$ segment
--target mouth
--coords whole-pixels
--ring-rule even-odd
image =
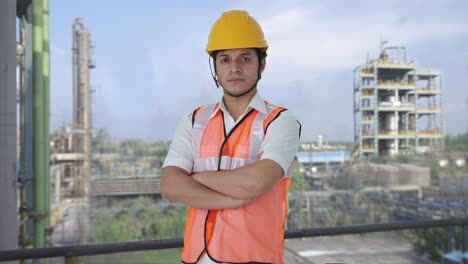
[[[229,79],[226,81],[234,83],[239,82],[241,82],[245,80],[241,78],[232,78],[234,79]]]

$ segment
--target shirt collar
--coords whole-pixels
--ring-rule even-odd
[[[254,109],[262,113],[267,113],[265,102],[261,97],[257,91],[253,98],[251,100],[249,104],[244,112],[241,116],[242,116],[251,109]],[[221,99],[219,103],[217,103],[215,108],[212,113],[210,117],[210,119],[214,117],[217,113],[220,110],[226,113],[228,113],[228,112],[225,105],[223,100]]]

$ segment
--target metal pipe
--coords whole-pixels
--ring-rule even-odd
[[[86,30],[80,20],[76,19],[73,25],[73,53],[74,65],[73,63],[74,81],[73,83],[74,87],[74,116],[73,133],[75,138],[73,151],[76,153],[83,153],[85,157],[83,162],[79,164],[80,178],[79,191],[83,198],[83,215],[88,216],[89,196],[89,183],[91,171],[91,107],[90,80],[89,69],[93,66],[90,62],[90,32]],[[85,218],[80,226],[81,229],[82,243],[86,243],[88,235],[88,220]]]
[[[25,186],[23,182],[24,176],[24,155],[25,157],[24,148],[25,141],[24,138],[24,120],[25,98],[24,94],[25,78],[25,59],[24,61],[25,53],[25,24],[23,18],[20,18],[19,35],[19,39],[20,43],[23,47],[23,54],[18,61],[19,70],[19,74],[18,78],[19,82],[19,114],[18,112],[19,118],[20,127],[19,134],[19,167],[18,180],[21,184],[20,189],[20,193],[19,197],[20,201],[20,207],[24,210],[20,210],[20,226],[19,224],[20,236],[19,234],[20,239],[19,244],[22,245],[26,234],[26,230],[25,225],[26,221],[23,222],[23,220],[28,218],[24,209],[26,204]]]
[[[80,62],[80,83],[84,82],[83,93],[84,91],[83,102],[84,109],[83,118],[83,127],[85,131],[83,139],[83,150],[85,157],[83,167],[84,188],[83,192],[84,200],[84,211],[86,219],[84,225],[83,236],[82,243],[87,243],[89,232],[89,206],[91,167],[91,97],[90,78],[89,69],[91,64],[90,61],[90,35],[89,31],[84,31],[79,33],[81,34],[82,46]]]
[[[0,251],[0,261],[26,259],[31,259],[57,257],[64,257],[68,258],[85,256],[137,251],[167,249],[183,247],[183,238],[166,239],[101,244],[81,245],[64,246],[38,249],[30,249],[10,250]],[[286,230],[284,234],[285,239],[292,239],[306,237],[333,236],[358,234],[404,230],[411,229],[440,227],[457,226],[464,226],[468,224],[468,218],[457,219],[452,217],[451,219],[428,220],[406,221],[391,222],[375,224],[369,224],[345,226],[317,228]]]
[[[78,77],[78,34],[79,31],[85,28],[78,17],[72,25],[72,79],[73,85],[72,83],[73,93],[73,103],[72,122],[73,129],[78,129],[77,125],[78,121],[78,116],[77,114],[79,109],[78,102],[79,93],[78,92],[78,84],[79,86]],[[75,146],[73,146],[72,152],[76,150],[74,150]]]
[[[23,62],[21,69],[21,91],[20,128],[21,137],[20,148],[20,172],[19,176],[23,188],[21,204],[24,210],[21,215],[24,220],[33,207],[33,158],[33,78],[32,74],[33,70],[32,16],[32,4],[31,2],[26,6],[22,6],[23,10],[21,13],[21,42],[24,47]],[[21,228],[22,232],[21,234],[22,242],[27,241],[33,232],[33,219],[26,220],[26,225]],[[21,246],[26,246],[23,242]]]
[[[37,0],[33,2],[33,98],[33,122],[34,130],[33,134],[34,146],[34,190],[33,213],[34,223],[33,246],[36,248],[44,247],[44,233],[46,226],[45,218],[47,213],[45,206],[45,183],[44,166],[45,164],[44,149],[46,142],[44,142],[45,137],[44,132],[44,117],[45,113],[44,108],[44,84],[42,68],[43,64],[43,4],[42,0]]]
[[[73,100],[72,107],[72,128],[76,130],[75,125],[77,120],[76,113],[77,109],[77,104],[76,100],[77,96],[77,82],[76,78],[77,74],[76,75],[77,70],[76,66],[77,62],[77,49],[76,36],[75,23],[77,23],[76,19],[75,22],[72,26],[72,86],[73,92],[72,96]],[[72,145],[68,146],[71,150]]]
[[[30,3],[26,11],[25,21],[27,21],[26,25],[26,37],[25,70],[25,109],[24,118],[25,160],[24,169],[25,167],[25,178],[23,182],[25,184],[26,196],[26,205],[29,213],[33,208],[34,194],[34,137],[33,120],[34,116],[33,111],[33,100],[34,96],[33,89],[34,91],[33,82],[33,37],[32,14],[32,3]],[[26,229],[30,237],[34,233],[33,228],[33,220],[31,219],[27,222]]]
[[[5,1],[0,1],[0,147],[0,206],[1,210],[0,217],[0,250],[17,248],[17,235],[18,231],[17,218],[17,189],[16,166],[16,144],[17,140],[16,135],[16,107],[17,102],[16,95],[16,12],[16,0],[7,0]]]
[[[18,179],[21,185],[20,186],[20,221],[19,228],[20,232],[19,239],[19,245],[24,246],[24,242],[27,234],[26,223],[28,219],[26,210],[27,206],[27,197],[26,190],[27,186],[25,174],[25,112],[26,106],[25,108],[26,74],[26,45],[27,23],[25,20],[25,14],[20,18],[19,35],[19,40],[23,50],[22,55],[18,61],[19,71],[19,77],[18,75],[19,85],[20,104],[19,111],[19,128],[20,126],[19,135],[19,168]]]
[[[44,206],[46,211],[49,212],[50,210],[50,165],[50,143],[49,130],[50,100],[50,59],[49,52],[50,54],[49,39],[49,0],[42,0],[43,6],[43,24],[43,64],[42,68],[43,78],[43,84],[44,94],[43,98],[44,106],[44,172]],[[46,222],[46,227],[48,227],[50,218],[51,217],[47,217]]]

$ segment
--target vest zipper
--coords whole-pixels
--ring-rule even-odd
[[[223,149],[229,138],[238,126],[255,110],[251,109],[231,130],[227,136],[226,134],[226,130],[224,118],[224,114],[221,110],[222,119],[223,123],[224,138],[223,143],[222,143],[220,148],[219,155],[218,166],[217,171],[220,171],[222,157],[222,153]],[[205,252],[211,260],[217,263],[224,263],[215,259],[210,255],[207,247],[206,234],[206,227],[209,215],[211,212],[211,210],[208,210],[207,215],[205,220],[204,231],[204,249],[201,253],[198,259],[200,258],[204,251]],[[246,262],[249,263],[261,263],[259,262]],[[237,263],[235,262],[228,262],[231,263]]]

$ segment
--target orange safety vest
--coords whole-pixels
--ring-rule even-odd
[[[287,191],[290,185],[289,168],[284,177],[276,183],[271,191],[257,198],[254,202],[239,208],[212,210],[189,208],[185,230],[182,258],[183,263],[196,263],[204,253],[217,262],[240,263],[283,263],[284,223],[288,210],[287,198]],[[267,114],[258,111],[253,109],[241,119],[227,135],[224,125],[223,112],[219,110],[212,118],[213,111],[218,109],[219,104],[200,107],[193,114],[192,142],[194,157],[193,173],[209,170],[229,170],[255,163],[261,156],[260,149],[269,124],[286,109],[274,106],[265,102]]]

